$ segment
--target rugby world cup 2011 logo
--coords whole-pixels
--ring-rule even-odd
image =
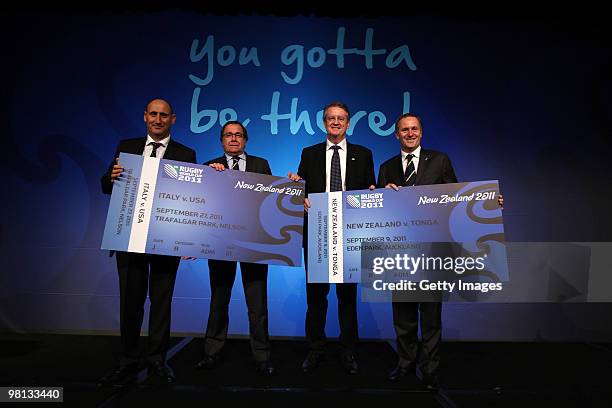
[[[179,166],[167,164],[164,164],[164,171],[167,176],[174,179],[178,179],[178,170]]]
[[[165,163],[163,167],[165,177],[187,182],[196,183],[202,183],[203,169],[194,167],[178,165],[173,165]]]
[[[360,195],[347,195],[346,198],[346,202],[349,207],[354,208],[360,208],[361,206]]]
[[[372,192],[370,193],[352,194],[348,194],[345,196],[347,209],[361,209],[384,208],[384,193],[380,192]]]

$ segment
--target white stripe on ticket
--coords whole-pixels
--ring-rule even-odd
[[[160,158],[145,157],[139,182],[136,204],[134,210],[134,214],[128,247],[128,252],[144,253],[145,252],[152,206],[156,184]]]
[[[343,235],[342,212],[343,208],[342,201],[342,191],[330,192],[328,195],[328,231],[329,253],[329,283],[343,283]]]

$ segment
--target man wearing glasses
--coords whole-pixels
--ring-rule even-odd
[[[325,107],[323,118],[327,134],[326,141],[303,149],[297,175],[290,173],[289,177],[295,181],[305,179],[306,196],[311,193],[357,190],[369,188],[375,184],[375,179],[372,152],[365,147],[347,142],[346,133],[350,124],[349,108],[343,102],[333,102]],[[325,327],[328,303],[327,298],[330,288],[330,283],[307,283],[306,288],[307,292],[306,335],[309,347],[309,351],[302,365],[303,372],[310,372],[317,368],[323,356],[326,342]],[[357,283],[343,283],[336,285],[336,294],[338,301],[338,312],[341,349],[340,360],[347,373],[353,375],[359,373],[359,367],[355,352],[358,339],[357,304]],[[305,259],[308,259],[307,250],[307,217],[304,218],[304,229]],[[305,212],[311,206],[307,197],[304,204]]]
[[[237,261],[208,260],[211,291],[211,299],[208,322],[206,332],[203,359],[195,365],[197,369],[212,369],[219,361],[221,351],[226,342],[229,320],[229,315],[228,311],[232,288],[235,280]],[[275,370],[270,360],[270,345],[268,329],[267,292],[267,279],[268,265],[240,262],[241,275],[248,311],[251,350],[259,372],[265,376],[273,375]],[[272,172],[266,159],[246,154],[245,149],[248,136],[246,128],[239,121],[229,121],[221,128],[221,143],[224,151],[224,155],[204,163],[220,171],[228,168],[235,171],[245,171],[271,175]]]

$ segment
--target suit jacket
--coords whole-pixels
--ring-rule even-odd
[[[110,175],[114,164],[115,164],[115,158],[118,157],[120,152],[142,155],[147,138],[142,136],[141,138],[125,139],[120,141],[113,159],[107,171],[101,178],[102,191],[106,194],[112,194],[112,183]],[[196,154],[194,150],[180,143],[175,141],[171,138],[164,154],[163,158],[166,159],[192,163],[196,163]]]
[[[352,190],[367,189],[371,185],[375,184],[375,178],[372,152],[368,149],[360,145],[349,143],[347,140],[347,149],[345,174],[343,174],[346,187],[346,191]],[[300,163],[298,169],[298,175],[304,179],[306,183],[306,197],[310,193],[326,192],[326,141],[303,149]]]
[[[456,183],[457,179],[450,160],[448,156],[444,153],[432,150],[427,150],[422,148],[417,171],[416,185],[428,185],[435,184]],[[377,187],[382,188],[391,183],[401,186],[405,186],[405,181],[403,178],[403,170],[401,153],[386,161],[380,166]]]
[[[260,157],[250,155],[245,152],[246,158],[246,171],[255,173],[271,175],[272,173],[269,164],[267,160]],[[230,167],[227,162],[225,154],[224,155],[208,161],[203,164],[208,165],[214,163],[219,163],[223,164],[226,168]]]
[[[371,185],[375,184],[375,178],[372,151],[360,145],[349,143],[347,140],[347,150],[344,179],[346,188],[346,191],[363,189],[367,189]],[[298,175],[305,180],[305,185],[306,197],[310,193],[318,193],[326,191],[326,141],[303,149],[300,162],[298,169]],[[303,236],[303,247],[307,249],[308,235],[308,219],[306,213],[304,217]]]

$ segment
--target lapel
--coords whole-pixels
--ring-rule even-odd
[[[163,157],[166,159],[173,160],[175,156],[176,152],[176,147],[171,137]]]
[[[390,180],[401,180],[401,186],[405,185],[403,165],[401,151],[400,154],[396,157],[395,162],[390,165],[391,169]]]
[[[420,185],[420,183],[431,161],[431,152],[422,148],[421,149],[421,156],[419,159],[419,166],[417,172],[417,177],[415,183],[415,185]]]
[[[224,154],[219,158],[218,162],[222,164],[228,169],[230,168],[228,163],[227,158],[225,154]]]
[[[347,140],[346,164],[345,162],[346,167],[345,184],[348,190],[349,183],[351,180],[356,164],[358,158],[357,153],[352,145]]]
[[[128,152],[130,153],[142,155],[144,154],[144,152],[146,145],[147,138],[146,135],[143,139],[139,140],[138,140],[137,144],[134,144],[134,151]]]
[[[256,169],[252,168],[254,167],[254,163],[253,161],[247,153],[245,151],[245,162],[246,160],[245,171],[248,172],[257,172]]]
[[[323,187],[324,192],[326,188],[326,152],[327,140],[321,144],[319,148],[316,149],[315,160],[313,164],[315,169],[318,174],[318,177]]]

